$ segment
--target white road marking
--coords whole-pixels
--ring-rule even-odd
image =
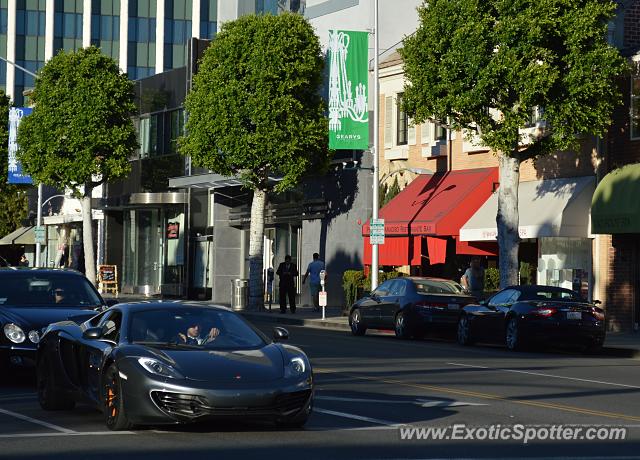
[[[426,408],[433,407],[450,407],[473,406],[486,406],[488,404],[459,401],[450,401],[436,400],[418,399],[413,401],[401,400],[390,400],[376,399],[356,398],[342,397],[320,396],[315,396],[315,400],[337,401],[348,402],[373,403],[388,404],[411,404]]]
[[[399,424],[394,422],[378,419],[348,413],[329,410],[314,407],[313,412],[321,413],[329,415],[361,421],[391,427],[396,427],[405,426],[405,424]]]
[[[603,381],[563,376],[527,371],[513,369],[497,368],[490,368],[490,367],[451,362],[445,364],[456,366],[474,368],[489,370],[523,374],[546,377],[569,380],[613,386],[627,388],[640,389],[640,386],[630,385]]]
[[[90,436],[113,435],[121,435],[136,434],[135,432],[129,431],[109,431],[87,432],[74,432],[76,431],[68,433],[55,432],[45,433],[30,433],[8,434],[4,434],[0,435],[0,439],[13,438],[25,438],[48,437],[80,436]]]
[[[70,434],[78,432],[63,427],[33,418],[14,412],[3,409],[0,409],[0,414],[8,415],[25,421],[43,426],[52,429],[61,433]]]

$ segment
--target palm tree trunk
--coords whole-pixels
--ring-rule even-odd
[[[83,229],[83,240],[85,269],[85,275],[90,282],[95,285],[97,280],[96,277],[96,263],[93,239],[92,214],[91,203],[92,186],[85,185],[84,193],[81,200]]]
[[[498,209],[496,219],[498,235],[500,280],[500,288],[518,284],[518,253],[520,240],[518,231],[519,225],[518,194],[520,171],[520,161],[502,152],[499,156],[499,169],[500,183],[498,191]]]
[[[266,201],[266,191],[255,188],[254,190],[251,209],[250,235],[249,252],[250,267],[249,276],[249,305],[252,310],[259,310],[264,307],[263,268],[264,217]]]

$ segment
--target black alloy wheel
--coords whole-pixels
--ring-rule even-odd
[[[518,321],[516,317],[511,317],[508,322],[506,328],[505,335],[505,339],[506,345],[508,349],[514,351],[521,350],[523,347],[523,343],[522,336]]]
[[[457,342],[461,345],[467,346],[473,344],[474,342],[471,335],[471,330],[470,323],[468,315],[464,314],[459,318],[457,330]]]
[[[73,409],[75,405],[75,401],[69,398],[63,393],[56,389],[55,374],[49,358],[46,354],[39,360],[36,372],[36,382],[38,401],[42,409],[47,410],[68,410]]]
[[[112,363],[105,373],[103,380],[103,398],[105,422],[107,426],[110,430],[117,431],[128,430],[132,425],[125,414],[122,387],[122,383],[116,363]]]
[[[401,311],[396,314],[394,325],[394,329],[396,337],[400,339],[407,339],[411,337],[411,334],[409,333],[408,326],[404,313]]]
[[[361,311],[357,308],[352,310],[350,317],[350,324],[351,330],[353,335],[358,336],[363,336],[366,332],[367,328],[362,319]]]

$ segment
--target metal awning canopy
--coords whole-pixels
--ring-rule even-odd
[[[35,240],[34,227],[21,227],[16,230],[0,239],[0,245],[35,245]]]
[[[237,177],[226,176],[214,173],[207,173],[188,176],[184,176],[169,178],[169,188],[186,189],[213,189],[242,186],[243,182]],[[282,180],[281,177],[269,176],[269,183],[276,183]]]

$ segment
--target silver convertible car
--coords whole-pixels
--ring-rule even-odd
[[[39,404],[46,410],[72,409],[76,401],[87,401],[103,411],[106,424],[112,430],[130,429],[133,425],[195,422],[210,419],[265,419],[287,427],[299,427],[305,424],[312,410],[313,398],[313,373],[309,360],[301,349],[278,342],[288,338],[287,330],[274,328],[274,339],[270,340],[237,314],[223,307],[170,301],[119,304],[79,325],[69,320],[50,325],[39,344],[37,358],[37,385]]]

